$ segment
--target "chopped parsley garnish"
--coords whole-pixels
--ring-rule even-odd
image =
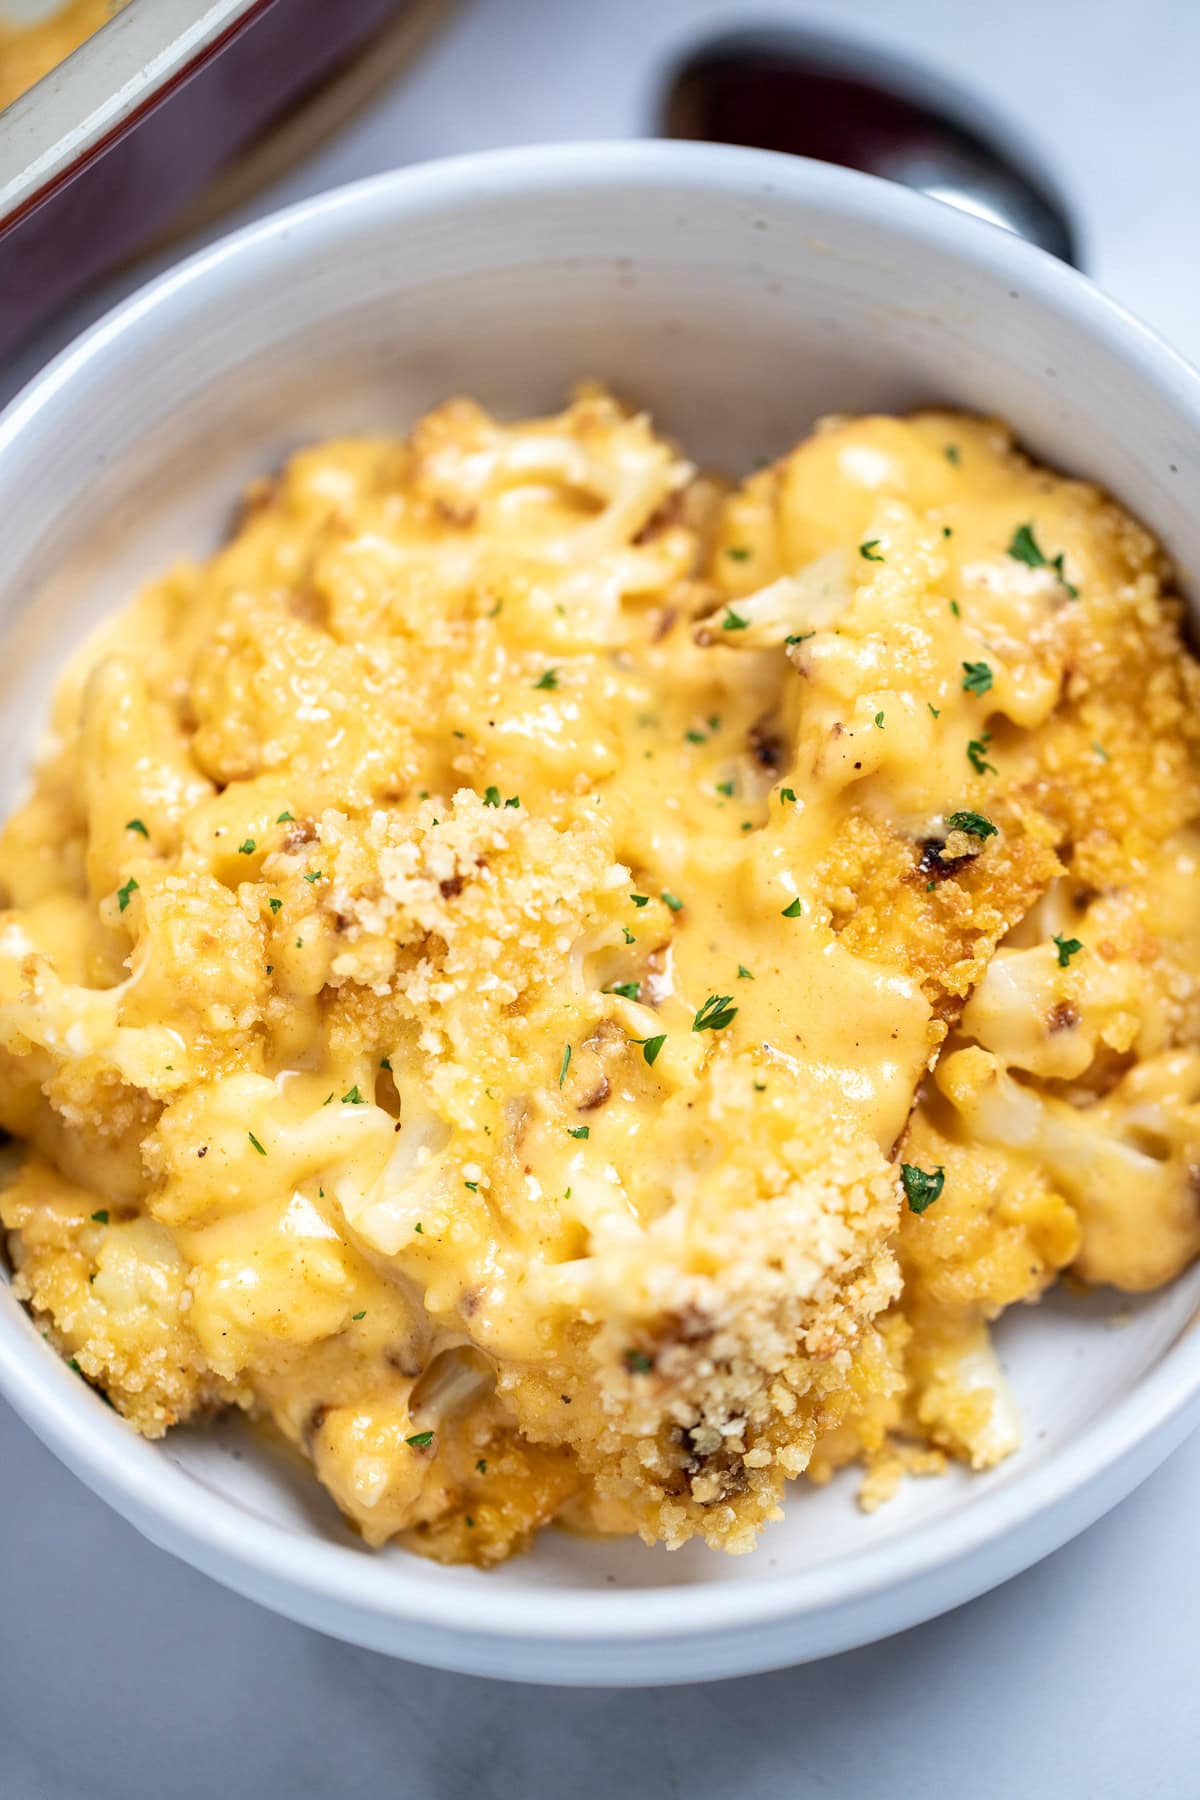
[[[535,690],[542,690],[551,691],[558,688],[558,677],[556,669],[548,667],[534,684]]]
[[[110,1216],[108,1209],[99,1209],[91,1215],[92,1222],[102,1225],[108,1225]]]
[[[733,780],[727,780],[716,784],[718,792],[727,797],[733,797],[735,792],[735,784]]]
[[[987,693],[993,686],[993,672],[989,664],[983,661],[973,662],[965,661],[961,664],[964,671],[962,686],[964,691],[979,694]]]
[[[565,1048],[562,1056],[558,1080],[559,1089],[563,1087],[570,1064],[572,1052],[571,1044],[568,1044]]]
[[[941,717],[941,709],[934,706],[932,702],[927,702],[927,706],[930,713],[935,720]]]
[[[311,871],[306,873],[303,878],[306,882],[311,884],[323,879],[323,872],[319,870],[315,871]]]
[[[361,1321],[366,1315],[365,1309],[352,1315],[352,1320],[356,1322]]]
[[[808,640],[816,635],[815,630],[802,633],[788,635],[785,639],[785,645],[789,646],[796,645]]]
[[[1067,967],[1072,957],[1080,952],[1084,947],[1083,943],[1075,938],[1066,938],[1060,934],[1055,934],[1052,941],[1056,944],[1058,965],[1061,969]]]
[[[1107,763],[1110,759],[1108,753],[1102,745],[1096,740],[1091,746],[1094,753],[1099,760]]]
[[[991,740],[991,733],[984,733],[980,739],[973,739],[969,741],[966,752],[968,759],[976,773],[981,774],[988,772],[997,773],[996,768],[986,758],[985,754],[987,746]]]
[[[83,1372],[81,1367],[76,1358],[73,1356],[66,1360],[66,1366],[78,1375],[83,1376]]]
[[[421,1235],[424,1235],[423,1227],[422,1223],[418,1222],[414,1225],[414,1232]]]
[[[955,618],[961,618],[961,609],[957,600],[953,599],[949,601],[949,609]]]
[[[248,1135],[249,1141],[259,1155],[266,1156],[267,1152],[263,1145],[257,1138],[254,1133],[248,1131]]]
[[[1047,567],[1053,570],[1070,599],[1078,599],[1078,588],[1067,579],[1064,567],[1064,553],[1060,551],[1054,558],[1046,558],[1036,541],[1032,524],[1023,524],[1017,528],[1007,548],[1007,555],[1033,568]]]
[[[953,466],[959,466],[960,462],[960,452],[958,446],[952,443],[948,443],[943,448],[943,453],[947,461]]]
[[[389,1056],[384,1056],[379,1063],[379,1069],[390,1073],[393,1071]]]
[[[952,535],[952,528],[948,525],[943,525],[941,529],[943,539],[949,539]]]
[[[635,893],[630,896],[632,903],[639,909],[644,908],[649,902],[649,896]]]
[[[627,926],[622,925],[622,930],[625,943],[630,944],[636,942],[636,937]]]
[[[486,1474],[487,1470],[487,1464],[486,1459],[481,1458],[476,1461],[475,1467],[476,1471],[481,1474]]]
[[[879,539],[871,539],[859,544],[859,552],[861,557],[870,562],[877,562],[881,563],[885,561],[885,557],[878,553],[877,547],[880,541]]]
[[[411,1447],[421,1449],[428,1448],[432,1442],[434,1434],[432,1430],[425,1430],[407,1437],[404,1442]]]
[[[276,897],[271,897],[267,902],[272,913],[276,913],[281,909],[283,904],[282,900]]]
[[[735,611],[731,606],[727,606],[725,616],[722,621],[722,630],[731,632],[748,628],[750,622]]]
[[[568,1134],[571,1138],[579,1140],[587,1140],[590,1135],[590,1127],[586,1124],[576,1128],[568,1128]]]
[[[512,795],[505,799],[504,804],[505,808],[519,808],[521,803],[519,795]]]
[[[665,890],[661,892],[660,897],[664,904],[673,912],[678,912],[683,909],[684,902],[671,892]]]
[[[751,971],[743,965],[739,964],[737,970],[737,974],[739,979],[753,980],[754,978]]]
[[[731,546],[726,548],[726,555],[731,559],[737,561],[744,561],[749,559],[751,552],[749,548],[744,546]]]
[[[473,1517],[469,1515],[464,1515],[464,1523],[467,1528],[471,1529],[475,1529],[475,1521]]]
[[[968,809],[952,812],[945,821],[948,831],[959,831],[983,840],[998,833],[998,828],[984,816]]]
[[[712,994],[705,1001],[694,1017],[692,1027],[693,1032],[722,1029],[730,1024],[738,1011],[738,1006],[731,1004],[733,996]]]
[[[796,803],[797,797],[794,790],[790,787],[781,789],[780,796],[782,803]]]
[[[650,1372],[653,1366],[652,1359],[644,1352],[635,1348],[628,1348],[623,1355],[623,1359],[626,1369],[631,1373],[643,1373]]]
[[[938,1166],[933,1172],[928,1172],[915,1165],[901,1164],[902,1184],[909,1208],[913,1213],[920,1214],[938,1199],[943,1190],[945,1178],[944,1167]]]
[[[720,715],[714,713],[707,715],[706,722],[710,730],[715,733],[721,728],[721,720]]]
[[[277,815],[276,823],[293,822],[294,816],[290,811],[286,810]]]
[[[884,729],[885,716],[883,711],[878,711],[874,716],[874,724],[877,729]]]
[[[614,994],[636,1001],[639,995],[640,987],[640,981],[632,981],[614,984],[609,991]]]
[[[501,804],[501,797],[499,789],[494,786],[488,786],[485,792],[483,802],[485,806],[499,808]]]
[[[473,1193],[478,1191],[478,1181],[464,1180],[464,1186]]]
[[[644,1040],[632,1040],[641,1044],[644,1060],[648,1066],[653,1066],[666,1041],[666,1034],[660,1034]]]
[[[128,905],[132,893],[138,889],[139,884],[132,876],[117,892],[119,911],[124,912]]]
[[[364,1104],[363,1097],[356,1083],[341,1098],[341,1104]]]
[[[254,853],[256,848],[256,841],[252,838],[247,838],[238,846],[238,853],[244,855],[250,855]]]
[[[127,830],[136,832],[146,838],[149,838],[149,832],[143,821],[139,818],[134,818],[127,821],[124,828]]]
[[[782,910],[782,916],[786,918],[793,918],[801,916],[803,909],[800,897],[796,896],[789,905]]]
[[[707,739],[704,733],[695,729],[690,729],[684,733],[687,742],[697,745],[705,744]]]

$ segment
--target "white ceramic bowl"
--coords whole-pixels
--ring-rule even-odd
[[[1004,415],[1042,459],[1105,483],[1163,536],[1185,572],[1200,561],[1200,378],[1080,277],[1010,236],[894,187],[826,166],[719,147],[643,143],[504,152],[388,175],[304,204],[220,243],[131,298],[46,370],[0,420],[0,514],[7,522],[0,605],[7,649],[0,675],[0,769],[24,766],[55,668],[84,627],[160,564],[218,539],[239,483],[305,440],[348,429],[403,430],[423,407],[459,390],[505,412],[558,406],[572,380],[595,373],[648,405],[694,454],[737,471],[795,441],[820,411],[942,402]],[[668,1682],[735,1674],[812,1658],[895,1631],[973,1596],[1041,1557],[1109,1508],[1166,1455],[1200,1415],[1200,1333],[1188,1333],[1200,1290],[1197,1271],[1109,1328],[1117,1297],[1056,1298],[1004,1321],[998,1336],[1027,1425],[1025,1448],[995,1472],[914,1484],[872,1519],[855,1511],[850,1478],[820,1492],[799,1487],[755,1556],[731,1560],[694,1546],[678,1554],[546,1533],[533,1554],[488,1575],[362,1549],[318,1491],[235,1426],[141,1442],[58,1360],[0,1284],[0,1384],[47,1445],[155,1542],[278,1611],[367,1646],[452,1669],[551,1682]]]

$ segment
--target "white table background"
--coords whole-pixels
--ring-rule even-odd
[[[958,1793],[974,1800],[1194,1800],[1200,1792],[1199,1436],[1113,1514],[1035,1570],[945,1619],[823,1664],[715,1686],[630,1692],[541,1690],[434,1673],[332,1643],[232,1596],[152,1548],[73,1480],[0,1403],[0,1795],[5,1800],[280,1800],[385,1794],[407,1800],[826,1800],[935,1800]],[[815,22],[918,57],[1006,112],[1072,197],[1089,272],[1193,357],[1200,357],[1197,171],[1200,167],[1200,7],[1187,0],[763,0],[762,6],[680,0],[474,0],[397,88],[249,209],[254,213],[373,170],[465,149],[558,138],[631,136],[650,130],[657,83],[669,59],[710,30],[737,22]],[[146,271],[109,284],[0,371],[0,399]]]

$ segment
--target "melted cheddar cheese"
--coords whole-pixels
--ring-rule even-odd
[[[424,418],[407,442],[337,441],[304,452],[250,493],[232,540],[206,563],[178,566],[84,647],[63,679],[36,784],[0,839],[0,1120],[27,1148],[0,1202],[20,1291],[76,1366],[144,1433],[229,1404],[274,1422],[372,1544],[395,1538],[445,1560],[497,1561],[549,1520],[742,1550],[777,1509],[785,1478],[865,1461],[867,1503],[949,1454],[984,1466],[1019,1435],[986,1335],[1001,1308],[1037,1297],[1062,1269],[1136,1290],[1170,1279],[1200,1248],[1199,686],[1154,541],[1098,491],[1032,466],[998,425],[944,414],[826,421],[789,456],[728,492],[598,390],[557,417],[504,426],[463,400]]]
[[[0,110],[4,109],[54,69],[84,42],[94,35],[128,0],[69,0],[44,17],[20,23],[0,21]]]

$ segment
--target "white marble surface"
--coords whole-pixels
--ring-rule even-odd
[[[0,1405],[0,1794],[7,1800],[236,1800],[389,1794],[408,1800],[573,1799],[812,1800],[969,1794],[973,1800],[1195,1800],[1200,1659],[1200,1564],[1194,1545],[1200,1438],[1194,1439],[1113,1515],[1038,1568],[961,1611],[884,1644],[810,1667],[720,1686],[635,1693],[545,1691],[434,1674],[325,1641],[231,1596],[154,1550],[82,1489]],[[1200,9],[1174,0],[1024,0],[970,7],[957,0],[783,0],[757,7],[704,0],[476,0],[396,91],[254,205],[254,212],[393,163],[495,144],[648,131],[663,61],[715,25],[768,18],[815,22],[920,56],[1009,114],[1075,201],[1089,270],[1187,352],[1200,356],[1197,254],[1190,236],[1200,138],[1193,83],[1200,52]],[[0,373],[2,396],[146,271],[97,291]]]

